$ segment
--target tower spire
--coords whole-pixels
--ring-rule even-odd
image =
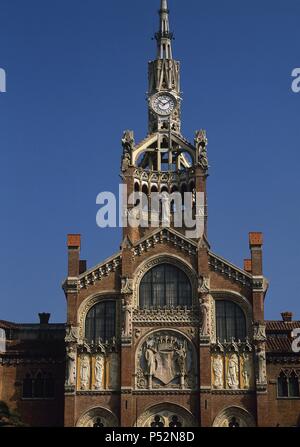
[[[155,35],[157,43],[157,59],[172,59],[172,44],[173,34],[170,30],[169,19],[169,11],[168,7],[167,0],[161,0],[161,7],[159,11],[160,19],[160,26],[159,30]]]

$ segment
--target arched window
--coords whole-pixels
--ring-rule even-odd
[[[246,323],[245,316],[242,310],[238,305],[233,302],[224,300],[216,300],[216,313],[217,333],[217,337],[222,341],[226,340],[231,342],[232,338],[236,340],[244,340],[246,337]]]
[[[34,397],[37,398],[43,398],[44,396],[44,380],[43,376],[41,372],[38,372],[34,380]]]
[[[285,376],[284,372],[281,372],[278,378],[277,382],[278,392],[278,396],[281,397],[288,397],[288,383],[286,375]]]
[[[85,323],[85,337],[88,342],[96,342],[100,341],[105,342],[115,337],[116,333],[116,306],[115,301],[102,301],[97,304],[91,308],[87,315]]]
[[[191,284],[186,274],[178,268],[170,264],[161,264],[151,269],[143,278],[140,285],[140,297],[139,299],[141,308],[162,307],[166,306],[168,307],[185,306],[189,308],[192,306],[192,291]]]
[[[33,396],[33,381],[31,376],[28,372],[23,380],[23,398],[32,398]]]
[[[289,377],[289,397],[299,397],[299,380],[295,372],[293,370]]]
[[[282,370],[277,380],[278,397],[293,398],[298,398],[300,397],[299,386],[299,380],[297,375],[295,371],[287,372],[287,374],[283,371]]]

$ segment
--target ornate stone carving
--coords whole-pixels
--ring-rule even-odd
[[[134,148],[135,143],[134,138],[134,132],[129,130],[126,130],[123,134],[122,142],[123,150],[122,163],[122,167],[121,165],[122,172],[125,172],[128,168],[131,163],[132,159],[132,152]]]
[[[133,291],[133,280],[128,277],[129,276],[125,276],[121,278],[121,293],[124,294],[131,294]]]
[[[65,343],[77,343],[79,336],[79,329],[80,328],[69,325],[66,329]]]
[[[211,306],[210,305],[210,301],[208,297],[201,299],[200,298],[200,303],[201,323],[201,329],[200,331],[201,335],[205,336],[209,335],[209,326],[210,314],[210,310]]]
[[[109,362],[109,388],[113,390],[115,390],[119,388],[120,384],[120,367],[119,356],[118,354],[114,352],[110,354],[108,362]]]
[[[250,356],[252,355],[248,352],[244,352],[242,355],[243,364],[242,367],[243,389],[249,389],[250,387],[251,369],[252,365]]]
[[[130,337],[132,333],[132,307],[124,298],[122,301],[122,336],[125,337]]]
[[[96,390],[104,389],[103,388],[104,368],[105,363],[104,356],[102,355],[97,355],[95,359],[95,384],[94,386]]]
[[[249,287],[253,286],[252,285],[252,279],[251,275],[246,273],[246,272],[231,264],[223,259],[212,253],[210,253],[209,258],[209,264],[211,269],[219,272],[233,281],[240,283]]]
[[[206,135],[206,131],[202,129],[202,130],[196,132],[195,141],[195,145],[198,155],[198,162],[199,166],[201,166],[204,171],[207,171],[209,167],[208,163],[207,148],[208,140]]]
[[[75,387],[76,381],[76,348],[73,346],[68,346],[66,352],[67,359],[66,378],[66,386],[73,387]]]
[[[137,388],[144,388],[147,383],[149,389],[162,388],[190,388],[194,386],[195,382],[195,375],[194,354],[191,345],[183,335],[170,331],[161,331],[149,336],[139,349],[137,357]]]
[[[190,255],[196,255],[197,251],[196,245],[193,241],[186,239],[183,235],[177,234],[170,229],[166,228],[159,230],[154,234],[150,236],[145,240],[138,245],[133,251],[133,257],[139,256],[146,252],[151,248],[155,247],[157,244],[161,244],[165,241],[177,247],[186,252]]]
[[[216,389],[220,389],[224,388],[224,359],[222,355],[217,355],[213,357],[213,362],[212,366],[213,372],[213,387]]]
[[[239,387],[239,360],[237,354],[233,353],[235,354],[231,354],[228,360],[227,379],[227,384],[229,388],[234,389],[238,389]]]
[[[199,312],[195,309],[191,310],[186,308],[176,307],[171,308],[163,307],[164,308],[150,309],[135,309],[133,312],[133,322],[145,326],[153,326],[153,324],[166,325],[164,324],[178,325],[178,324],[191,326],[190,325],[199,326]]]
[[[260,385],[264,385],[267,383],[266,372],[266,356],[265,349],[262,347],[258,347],[256,354],[257,366],[257,384]]]
[[[121,260],[120,254],[119,254],[109,259],[106,263],[97,265],[92,271],[88,271],[79,277],[78,284],[79,289],[85,288],[86,290],[90,285],[94,285],[97,281],[101,281],[103,278],[107,276],[112,272],[116,271],[119,266],[120,266]]]
[[[266,341],[266,327],[264,323],[256,322],[253,326],[253,339],[256,341],[261,342]]]
[[[80,389],[84,390],[88,390],[90,385],[90,360],[89,356],[84,354],[80,356]]]
[[[203,294],[209,294],[210,290],[210,278],[208,277],[199,277],[198,282],[198,293]]]

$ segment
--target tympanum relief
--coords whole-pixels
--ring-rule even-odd
[[[150,335],[140,347],[137,354],[136,377],[136,384],[137,388],[146,389],[169,388],[194,388],[196,381],[196,372],[194,355],[192,345],[183,335],[170,331],[161,331]]]

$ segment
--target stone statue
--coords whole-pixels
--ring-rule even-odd
[[[155,372],[156,368],[156,351],[153,347],[148,344],[147,343],[145,350],[145,358],[147,362],[148,370],[148,374],[149,376],[153,376]]]
[[[67,349],[67,366],[66,385],[69,386],[75,386],[76,378],[76,353],[75,348],[74,348],[70,346]]]
[[[131,320],[132,308],[124,299],[122,303],[123,316],[123,320],[122,335],[127,336],[127,337],[131,335]]]
[[[259,384],[263,384],[266,383],[266,357],[265,352],[263,348],[259,348],[256,354],[257,358],[258,370],[258,382]]]
[[[208,162],[207,151],[206,147],[208,143],[206,132],[205,130],[196,131],[195,142],[196,149],[198,153],[198,162],[199,166],[201,166],[204,171],[207,171],[208,167],[209,167]]]
[[[223,374],[224,376],[223,370],[224,372],[223,365],[223,359],[221,355],[217,355],[219,356],[214,357],[213,362],[214,382],[214,388],[220,389],[223,388]]]
[[[118,353],[114,352],[113,351],[110,355],[109,362],[109,378],[110,388],[114,390],[118,388],[119,386],[120,378],[119,357]]]
[[[103,385],[104,367],[104,359],[103,355],[97,355],[95,361],[95,389],[102,389]]]
[[[251,366],[250,362],[250,358],[249,353],[244,353],[243,356],[243,368],[242,373],[244,384],[244,388],[249,390],[250,386]]]
[[[121,166],[122,172],[123,172],[127,170],[131,162],[131,157],[132,151],[134,147],[135,142],[134,139],[134,135],[133,131],[126,130],[123,135],[122,142],[123,149],[122,164],[122,168]]]
[[[90,363],[89,356],[85,355],[81,357],[80,371],[80,375],[81,389],[84,390],[85,390],[89,388],[90,372]]]
[[[238,357],[236,354],[232,354],[229,359],[228,366],[227,383],[229,387],[233,389],[237,389],[239,385],[239,366]]]
[[[205,335],[204,336],[209,334],[209,317],[210,307],[208,299],[202,299],[200,300],[201,324],[201,335]]]
[[[126,152],[131,152],[134,147],[135,142],[134,137],[134,132],[131,130],[128,130],[124,131],[122,139],[122,145],[125,153]]]
[[[187,372],[186,369],[186,360],[187,354],[185,346],[182,344],[180,344],[179,347],[175,351],[177,363],[179,369],[179,373],[181,376],[185,376]]]

